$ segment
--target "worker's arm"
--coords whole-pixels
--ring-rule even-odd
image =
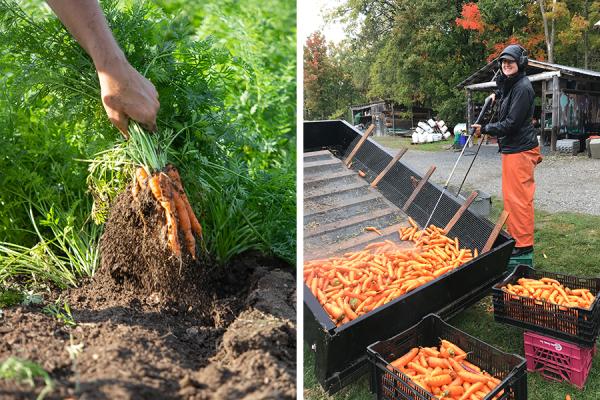
[[[101,90],[102,102],[109,118],[114,125],[127,137],[128,118],[138,121],[150,130],[156,130],[156,117],[159,107],[158,94],[153,84],[136,71],[129,63],[114,38],[108,26],[97,0],[79,0],[75,1],[57,0],[46,0],[50,7],[77,41],[92,58],[98,74]]]

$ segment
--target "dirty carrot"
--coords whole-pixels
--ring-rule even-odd
[[[381,236],[382,234],[382,232],[378,229],[375,227],[369,226],[364,228],[365,231],[370,231],[375,232],[379,235]],[[382,243],[385,244],[385,243],[386,242]]]
[[[186,241],[186,248],[194,260],[196,258],[195,243],[195,239],[192,232],[191,225],[188,212],[183,200],[179,193],[174,192],[173,196],[173,200],[177,211],[177,215],[179,218],[179,225],[184,235],[185,243]]]

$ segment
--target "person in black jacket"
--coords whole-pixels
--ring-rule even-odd
[[[496,80],[498,91],[492,95],[494,100],[498,96],[498,120],[485,125],[473,124],[476,137],[485,134],[497,137],[500,151],[502,155],[502,188],[505,210],[510,214],[507,221],[508,231],[516,242],[512,256],[519,256],[533,252],[534,222],[534,209],[533,202],[535,190],[534,168],[542,160],[536,132],[532,123],[535,93],[525,71],[528,61],[526,49],[518,45],[508,45],[499,56],[501,72]]]

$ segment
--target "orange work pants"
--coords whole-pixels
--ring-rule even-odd
[[[504,203],[504,208],[509,214],[507,222],[507,227],[510,234],[516,241],[516,247],[523,247],[532,246],[534,241],[534,195],[535,191],[534,170],[535,166],[543,160],[540,154],[540,147],[535,148],[527,151],[511,154],[502,154],[502,188]]]

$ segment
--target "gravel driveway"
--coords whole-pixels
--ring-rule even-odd
[[[544,161],[536,167],[535,174],[536,185],[535,202],[536,209],[544,210],[550,212],[575,212],[596,215],[600,215],[600,160],[588,158],[585,153],[581,153],[577,156],[557,155],[543,155]],[[463,190],[462,195],[468,194],[470,190],[476,189],[501,198],[501,160],[497,145],[483,145],[465,182],[465,186],[469,191]],[[443,185],[448,177],[460,153],[452,150],[438,152],[418,151],[411,146],[406,154],[402,157],[402,161],[421,174],[425,173],[432,164],[438,167],[431,178],[435,182]],[[449,186],[459,186],[468,168],[473,156],[476,146],[466,151],[458,165]],[[388,150],[391,154],[395,154],[398,150]],[[542,152],[547,152],[548,146]]]

